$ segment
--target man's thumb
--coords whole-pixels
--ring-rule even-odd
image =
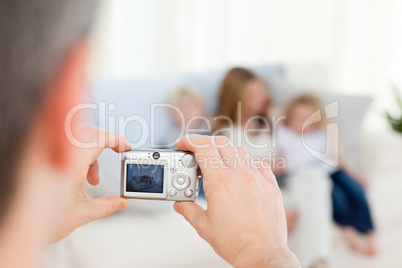
[[[180,214],[197,230],[198,230],[203,227],[206,223],[206,217],[205,210],[197,204],[194,202],[175,202],[174,207],[175,211]]]
[[[116,196],[106,196],[104,197],[103,197],[92,200],[89,201],[87,209],[87,214],[89,218],[89,221],[91,221],[99,219],[110,215],[116,212],[116,211],[128,208],[129,204],[129,200]]]

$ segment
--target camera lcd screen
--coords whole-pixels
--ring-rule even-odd
[[[163,193],[163,178],[164,166],[160,165],[133,164],[127,164],[127,168],[126,189],[127,192],[132,192],[155,193]]]

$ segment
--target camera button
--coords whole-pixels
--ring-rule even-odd
[[[180,191],[184,190],[185,189],[190,185],[191,181],[189,177],[185,174],[180,173],[175,175],[174,175],[172,180],[172,184],[174,188]]]
[[[185,183],[185,179],[181,177],[180,176],[177,180],[177,182],[179,185],[183,185]]]
[[[193,190],[189,189],[185,191],[184,194],[185,196],[189,198],[193,196]]]
[[[172,166],[170,169],[171,174],[172,173],[176,173],[177,169],[175,166]]]
[[[173,189],[170,189],[169,192],[169,196],[173,197],[177,195],[177,191]]]

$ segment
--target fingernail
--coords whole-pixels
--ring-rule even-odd
[[[126,147],[130,148],[130,150],[133,146],[130,142],[126,141],[125,145],[126,143]]]
[[[123,202],[122,200],[121,207],[120,209],[127,209],[129,206],[129,201],[126,199],[125,198]]]

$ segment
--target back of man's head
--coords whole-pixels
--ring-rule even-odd
[[[65,56],[71,47],[86,37],[90,30],[93,17],[97,4],[97,0],[1,0],[0,6],[0,131],[0,220],[3,216],[13,194],[18,161],[26,141],[29,136],[33,121],[37,113],[41,101],[46,95],[46,91],[53,75],[56,74],[62,63]]]

